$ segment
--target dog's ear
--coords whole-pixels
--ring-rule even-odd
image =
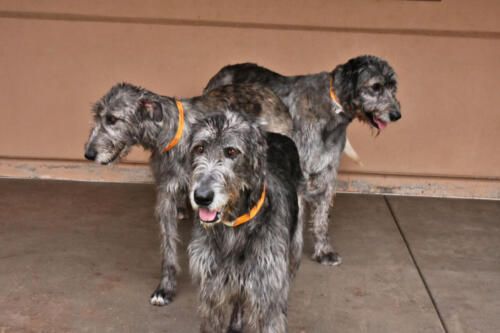
[[[138,111],[139,113],[143,118],[144,119],[151,119],[156,122],[159,122],[163,120],[163,111],[161,103],[152,100],[150,99],[144,98],[139,101]]]
[[[357,82],[358,74],[355,69],[352,63],[350,61],[346,63],[339,65],[334,69],[333,74],[334,75],[336,91],[338,90],[337,96],[341,101],[344,107],[349,109],[352,107],[351,104],[355,96],[355,89]]]

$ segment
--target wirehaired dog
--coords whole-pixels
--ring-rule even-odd
[[[177,207],[182,207],[188,199],[188,190],[190,178],[189,163],[189,136],[192,131],[192,124],[207,113],[228,108],[232,108],[246,113],[266,124],[268,130],[288,135],[292,127],[292,121],[284,105],[272,91],[253,84],[230,85],[219,88],[203,96],[176,101],[174,98],[158,95],[150,91],[125,83],[116,85],[94,105],[94,126],[86,145],[85,158],[106,165],[125,155],[133,145],[138,144],[151,151],[151,168],[157,187],[156,215],[160,222],[162,249],[162,279],[151,297],[151,304],[161,306],[169,303],[173,300],[176,284],[176,273],[179,269],[176,250],[176,244],[178,240],[177,227]]]
[[[374,56],[360,56],[338,66],[331,72],[297,76],[283,76],[255,64],[247,63],[227,66],[221,69],[209,82],[204,91],[206,93],[218,86],[233,83],[255,82],[272,89],[288,107],[294,123],[292,138],[297,145],[300,154],[302,170],[307,181],[307,194],[305,198],[310,204],[312,215],[312,229],[315,240],[313,259],[325,265],[338,265],[341,261],[340,256],[334,252],[329,242],[328,229],[328,211],[334,195],[336,177],[341,155],[346,143],[346,130],[351,121],[355,118],[367,123],[379,131],[385,128],[387,124],[401,118],[400,104],[395,95],[397,87],[396,74],[387,62]]]
[[[302,245],[302,224],[299,212],[297,189],[303,182],[297,148],[290,138],[278,134],[266,133],[242,114],[226,112],[210,116],[200,121],[193,130],[191,148],[192,174],[190,190],[191,203],[196,212],[193,238],[189,246],[190,268],[194,279],[200,282],[201,332],[224,332],[228,325],[228,310],[233,309],[228,332],[241,332],[244,325],[244,318],[248,318],[248,323],[261,332],[286,332],[287,299],[290,282],[300,260]]]

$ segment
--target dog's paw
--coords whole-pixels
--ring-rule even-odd
[[[154,293],[151,296],[150,301],[151,305],[160,306],[162,306],[167,305],[173,301],[175,294],[173,291],[167,291],[162,288],[158,286]]]
[[[339,265],[342,261],[341,257],[338,253],[330,252],[325,252],[327,253],[322,253],[313,255],[313,260],[314,260],[323,265],[334,266],[335,266]]]

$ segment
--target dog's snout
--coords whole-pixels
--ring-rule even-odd
[[[196,203],[197,204],[203,206],[207,206],[211,204],[214,198],[214,193],[211,189],[207,188],[200,187],[194,191],[194,199]]]
[[[95,161],[97,155],[97,151],[94,149],[90,148],[86,150],[85,154],[85,158],[91,161]]]
[[[394,122],[395,121],[399,120],[401,117],[401,113],[398,111],[391,111],[389,114],[389,116],[390,120]]]

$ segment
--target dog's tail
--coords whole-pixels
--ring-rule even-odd
[[[346,136],[346,141],[344,150],[343,152],[350,158],[358,164],[358,165],[363,166],[363,164],[361,161],[359,156],[354,149],[350,143],[348,138]]]
[[[297,198],[298,207],[297,216],[296,226],[295,231],[292,236],[290,247],[290,259],[289,272],[291,280],[293,280],[299,268],[301,262],[303,243],[303,232],[305,216],[305,196],[307,192],[307,182],[301,169],[299,160],[297,160],[298,164],[297,163],[298,168],[296,169],[294,174],[296,182]],[[298,159],[298,150],[296,159]]]
[[[302,194],[298,194],[298,205],[297,222],[295,231],[292,235],[290,246],[290,261],[289,270],[290,278],[293,280],[299,268],[301,262],[303,243],[303,235],[305,204],[304,197]]]

